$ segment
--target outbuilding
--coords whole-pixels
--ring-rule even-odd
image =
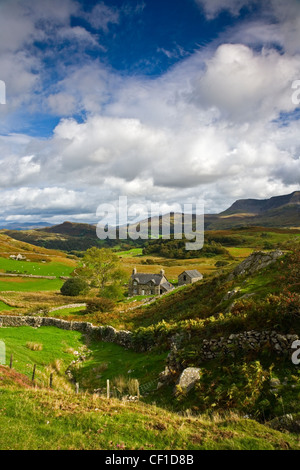
[[[184,270],[178,277],[178,286],[187,285],[187,284],[191,284],[198,281],[203,279],[203,275],[197,270]]]

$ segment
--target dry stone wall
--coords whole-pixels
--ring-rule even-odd
[[[0,315],[0,326],[5,327],[9,327],[30,326],[36,328],[43,326],[51,326],[67,330],[72,330],[81,332],[85,334],[94,335],[97,339],[108,342],[112,342],[128,348],[132,347],[132,334],[130,331],[122,330],[117,330],[110,326],[95,326],[88,322],[68,321],[57,318],[49,317],[25,316],[20,316]]]
[[[293,351],[292,346],[293,342],[299,339],[298,335],[294,334],[288,334],[284,335],[274,331],[264,330],[266,331],[258,331],[252,330],[230,335],[229,337],[221,337],[217,339],[210,339],[212,340],[203,339],[197,354],[197,364],[200,365],[205,362],[226,355],[234,357],[240,352],[246,353],[252,350],[260,351],[267,347],[276,354],[281,355],[291,355]],[[184,369],[179,359],[179,352],[175,342],[172,347],[167,359],[167,369],[180,371]],[[167,371],[163,371],[166,378],[168,375]]]
[[[199,363],[217,358],[221,354],[233,355],[238,351],[259,350],[267,346],[276,353],[281,355],[288,354],[292,352],[291,346],[294,341],[299,339],[298,335],[294,335],[290,334],[284,335],[274,331],[258,331],[252,330],[230,335],[229,337],[222,337],[215,339],[203,339],[199,346],[198,355],[198,361]],[[117,330],[111,326],[95,326],[91,323],[87,322],[73,321],[68,321],[57,318],[49,317],[27,316],[0,315],[0,327],[7,327],[30,326],[36,328],[43,326],[51,326],[67,330],[72,330],[81,332],[85,334],[92,335],[97,339],[101,341],[116,343],[127,348],[135,348],[133,337],[134,333],[126,330]],[[168,358],[168,364],[173,367],[176,365],[180,368],[177,358],[177,349],[174,342],[173,347]],[[149,348],[155,346],[155,341]]]

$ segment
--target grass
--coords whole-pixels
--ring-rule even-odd
[[[116,253],[119,257],[125,258],[130,257],[137,257],[142,255],[143,249],[141,248],[135,248],[125,251],[120,251]]]
[[[80,349],[83,345],[82,335],[74,331],[66,331],[51,327],[32,328],[27,326],[15,328],[12,327],[0,329],[0,340],[4,342],[6,347],[6,362],[8,365],[12,353],[13,355],[13,366],[16,371],[26,375],[27,377],[31,377],[34,363],[37,365],[36,379],[37,383],[45,381],[45,373],[48,372],[48,367],[56,361],[61,361],[61,369],[66,368],[74,358],[72,351]],[[31,347],[27,345],[38,345],[42,345],[42,349]]]
[[[8,305],[2,301],[0,301],[0,312],[4,311],[8,311],[13,309],[15,308]]]
[[[84,312],[85,308],[86,307],[69,307],[71,308],[67,308],[56,310],[51,311],[51,316],[55,316],[58,315],[59,317],[62,316],[69,316],[70,314],[74,314],[82,312]]]
[[[6,348],[6,364],[8,364],[12,353],[13,355],[13,366],[16,371],[31,377],[34,363],[37,365],[37,382],[44,382],[45,374],[49,376],[49,366],[53,365],[56,361],[60,361],[60,370],[65,370],[74,358],[79,357],[74,351],[81,351],[85,345],[86,340],[81,333],[50,327],[32,328],[27,326],[15,328],[0,328],[0,341],[4,341]],[[156,388],[158,375],[163,369],[167,353],[154,351],[142,353],[138,353],[131,350],[127,350],[116,344],[94,341],[88,345],[89,354],[84,362],[80,363],[78,367],[73,369],[74,375],[82,388],[92,391],[97,388],[105,387],[107,378],[112,380],[119,376],[139,380],[140,384],[144,384],[155,381],[151,388]]]
[[[18,274],[18,273],[38,275],[45,276],[68,276],[73,271],[74,267],[61,263],[53,262],[49,262],[41,263],[43,262],[20,261],[0,257],[0,272],[9,272]]]
[[[96,341],[88,345],[93,355],[86,361],[80,364],[79,368],[74,370],[75,377],[82,387],[91,391],[95,389],[105,387],[107,379],[111,380],[121,376],[127,379],[138,379],[141,385],[149,383],[154,381],[152,388],[156,389],[158,378],[158,374],[164,370],[164,365],[167,353],[156,351],[142,353],[138,353],[131,350],[127,350],[116,344]]]
[[[16,277],[0,277],[0,292],[6,291],[25,292],[50,291],[59,291],[64,281],[59,279],[35,279]]]
[[[83,394],[78,395],[42,390],[16,390],[9,388],[1,388],[0,393],[1,401],[0,424],[0,450],[31,450],[99,450],[103,449],[116,450],[165,450],[169,449],[190,450],[202,449],[211,450],[274,450],[299,449],[298,438],[292,435],[280,433],[251,420],[242,419],[234,415],[223,418],[210,419],[204,416],[194,417],[179,416],[152,405],[145,405],[141,403],[123,403],[115,399],[106,400],[100,397]]]

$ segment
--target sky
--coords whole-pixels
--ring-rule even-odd
[[[106,0],[0,0],[0,79],[6,85],[6,104],[0,104],[0,221],[61,223],[65,220],[96,223],[98,204],[116,202],[120,196],[127,196],[129,203],[155,203],[167,208],[176,203],[204,201],[206,213],[217,213],[228,208],[236,199],[253,198],[263,199],[299,190],[300,174],[300,81],[300,38],[300,0]]]

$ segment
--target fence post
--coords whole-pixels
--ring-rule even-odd
[[[79,383],[76,383],[75,386],[75,393],[78,394],[79,392]]]
[[[109,379],[107,379],[107,399],[111,398],[110,397],[110,388]]]
[[[53,386],[53,373],[50,374],[49,387],[52,388]]]
[[[32,376],[32,382],[34,382],[36,369],[36,364],[34,364]]]
[[[10,369],[12,369],[13,361],[13,354],[11,354],[10,359]]]

